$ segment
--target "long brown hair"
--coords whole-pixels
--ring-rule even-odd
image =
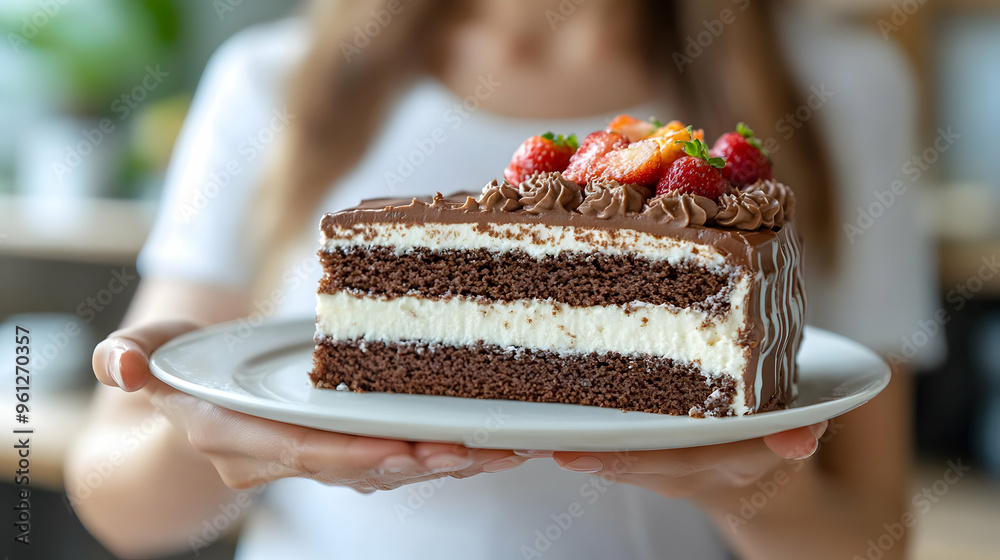
[[[445,37],[459,7],[456,0],[426,0],[402,3],[397,0],[314,1],[309,14],[313,42],[289,88],[289,108],[293,116],[280,155],[263,185],[261,205],[268,218],[260,230],[267,240],[264,275],[273,279],[288,248],[316,225],[304,223],[333,183],[351,169],[364,153],[392,101],[418,74],[429,71],[440,38]],[[666,115],[705,129],[709,140],[732,128],[743,119],[764,138],[770,138],[781,118],[803,104],[777,40],[772,2],[763,0],[674,0],[641,0],[641,31],[650,75],[678,103],[676,115]],[[776,175],[795,189],[798,200],[798,222],[820,261],[830,261],[834,235],[831,218],[832,178],[826,153],[811,122],[805,122],[791,141],[781,143]],[[373,13],[386,14],[391,6],[405,6],[365,44],[365,26],[375,30]],[[705,44],[706,21],[722,20],[724,9],[733,14],[723,30]],[[497,162],[496,175],[507,162]],[[701,51],[691,45],[702,39]],[[484,170],[484,183],[492,173]]]

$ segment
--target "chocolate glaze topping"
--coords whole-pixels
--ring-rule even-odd
[[[780,208],[775,218],[777,224],[782,224],[786,221],[790,221],[794,220],[795,208],[795,197],[793,191],[787,186],[781,183],[771,180],[760,180],[753,184],[743,187],[743,192],[761,191],[767,196],[774,199],[778,202]]]
[[[583,197],[580,187],[575,182],[564,179],[559,172],[535,174],[520,184],[518,188],[521,197],[520,203],[528,213],[537,214],[556,211],[572,212],[583,202]]]
[[[339,212],[326,214],[321,222],[321,229],[328,238],[350,238],[368,229],[367,225],[385,223],[419,224],[426,223],[464,223],[477,224],[483,231],[492,231],[492,224],[499,223],[558,226],[597,229],[612,231],[627,229],[714,246],[733,266],[748,266],[755,252],[761,247],[777,241],[784,227],[777,230],[765,228],[752,231],[713,226],[710,221],[705,225],[684,225],[682,221],[658,221],[653,215],[642,212],[629,212],[604,218],[564,210],[538,213],[531,213],[524,208],[512,211],[468,210],[467,199],[475,193],[459,192],[446,196],[426,197],[409,199],[399,198],[381,198],[362,201],[357,207]]]
[[[605,184],[590,183],[585,189],[586,197],[578,209],[581,214],[592,216],[602,219],[607,219],[616,215],[623,216],[630,212],[637,212],[642,209],[643,204],[650,194],[649,190],[639,185],[622,185],[613,181]]]
[[[471,196],[467,196],[465,202],[461,206],[456,209],[466,211],[475,211],[479,209],[479,204],[477,200]]]
[[[683,194],[679,195],[662,195],[652,199],[642,213],[660,222],[674,223],[683,227],[692,226],[702,226],[714,219],[719,211],[718,205],[710,199],[696,195]]]
[[[521,208],[520,195],[518,189],[505,180],[501,184],[495,179],[484,187],[478,201],[478,208],[484,211],[492,211],[496,210],[505,212],[509,212],[517,210]]]
[[[716,223],[723,226],[747,230],[756,230],[762,227],[771,228],[778,225],[776,218],[781,210],[781,206],[776,199],[770,197],[760,190],[733,193],[720,196],[720,209],[715,218]]]

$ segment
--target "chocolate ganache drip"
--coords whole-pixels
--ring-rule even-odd
[[[725,194],[720,197],[720,209],[715,218],[716,223],[722,226],[746,230],[755,230],[763,227],[770,228],[776,226],[776,217],[782,209],[778,201],[760,190],[748,192],[740,192],[734,195]]]
[[[599,219],[608,219],[615,216],[624,216],[628,213],[640,211],[645,201],[651,194],[649,190],[643,186],[632,184],[622,185],[615,181],[607,183],[589,183],[585,189],[586,197],[578,209],[581,214],[593,216]]]
[[[522,205],[519,201],[520,196],[517,188],[512,185],[505,180],[501,183],[494,179],[482,189],[482,193],[477,202],[480,210],[487,211],[497,210],[505,212],[510,212],[520,209]]]
[[[571,212],[581,205],[583,198],[581,189],[575,182],[564,179],[558,171],[548,173],[540,173],[532,176],[520,184],[519,189],[521,197],[519,201],[527,213],[536,214],[552,211],[562,211]]]
[[[719,208],[715,202],[708,198],[697,195],[685,194],[666,194],[654,198],[650,200],[643,214],[652,218],[661,223],[674,223],[683,227],[704,225],[717,216]]]

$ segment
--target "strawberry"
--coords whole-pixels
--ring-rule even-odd
[[[621,114],[612,119],[606,129],[607,132],[613,132],[628,137],[629,140],[633,142],[647,138],[657,127],[657,123],[640,120],[625,114]]]
[[[726,180],[720,171],[725,165],[725,160],[717,157],[710,157],[706,145],[700,140],[696,139],[691,141],[679,142],[687,155],[679,158],[667,166],[656,188],[656,195],[669,194],[691,194],[698,195],[715,200],[725,192],[727,184]]]
[[[770,156],[759,139],[755,137],[751,129],[741,122],[737,126],[737,130],[723,135],[717,140],[711,151],[712,155],[726,158],[726,163],[721,172],[737,189],[761,179],[773,179]]]
[[[614,149],[623,148],[629,144],[628,138],[615,132],[597,131],[586,136],[577,151],[572,156],[569,161],[568,167],[563,171],[562,176],[581,185],[587,183],[597,172],[596,166],[599,160]]]
[[[658,122],[654,123],[658,125],[655,131],[650,136],[650,138],[671,136],[672,135],[687,128],[681,121],[674,120],[664,124]]]
[[[597,165],[597,175],[591,179],[603,182],[616,181],[621,184],[654,185],[661,174],[660,152],[658,144],[651,140],[641,140],[619,149],[611,151],[601,158]]]
[[[515,152],[510,163],[504,171],[504,178],[513,185],[517,185],[536,173],[558,171],[562,171],[566,169],[578,147],[575,135],[565,137],[548,132],[540,136],[533,136],[524,141]]]
[[[680,121],[671,121],[671,122],[658,128],[650,137],[658,143],[660,147],[661,164],[665,167],[674,161],[686,155],[684,151],[682,142],[688,142],[696,139],[704,141],[704,133],[702,129],[694,130],[693,127],[683,125]]]

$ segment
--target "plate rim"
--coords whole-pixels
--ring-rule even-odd
[[[758,424],[763,427],[784,416],[797,415],[808,409],[825,420],[844,414],[865,404],[879,394],[890,382],[892,373],[888,363],[870,348],[848,337],[806,324],[803,335],[813,334],[852,346],[872,361],[872,368],[878,361],[880,373],[870,373],[873,378],[871,382],[847,396],[791,409],[783,409],[744,416],[719,418],[710,417],[696,418],[629,411],[622,414],[666,416],[665,421],[674,422],[674,426],[658,425],[654,422],[629,428],[632,432],[650,433],[683,426],[685,430],[710,432],[729,423],[739,422],[746,429]],[[281,417],[292,411],[287,403],[265,398],[242,389],[235,391],[200,384],[172,372],[160,362],[174,348],[230,331],[247,321],[243,318],[214,324],[182,334],[166,342],[149,356],[149,368],[154,377],[177,390],[230,410],[274,421],[329,431],[333,430],[275,418],[274,413]],[[374,434],[381,428],[399,428],[399,422],[366,415],[339,414],[337,410],[310,403],[302,403],[292,412],[299,417],[322,421],[361,423],[372,428],[368,433],[345,430],[341,432],[370,437],[398,437]],[[622,431],[622,427],[611,423],[596,426],[590,423],[575,429],[571,421],[567,420],[558,427],[559,432],[568,436],[584,434],[613,435]],[[264,319],[254,330],[302,327],[307,323],[315,323],[313,318]],[[535,435],[546,428],[507,427],[502,429],[509,437]],[[431,426],[437,430],[455,430],[455,424],[433,418],[420,420],[424,426]],[[524,405],[541,405],[586,406],[563,403],[533,403],[492,399],[465,399],[498,404],[515,402]],[[700,444],[665,447],[646,447],[646,449],[660,449],[690,447]],[[758,437],[793,428],[783,427],[754,437]],[[231,379],[235,370],[225,373]],[[739,441],[746,438],[735,438],[728,441]],[[627,450],[640,450],[633,446]],[[309,345],[304,341],[297,344]]]

